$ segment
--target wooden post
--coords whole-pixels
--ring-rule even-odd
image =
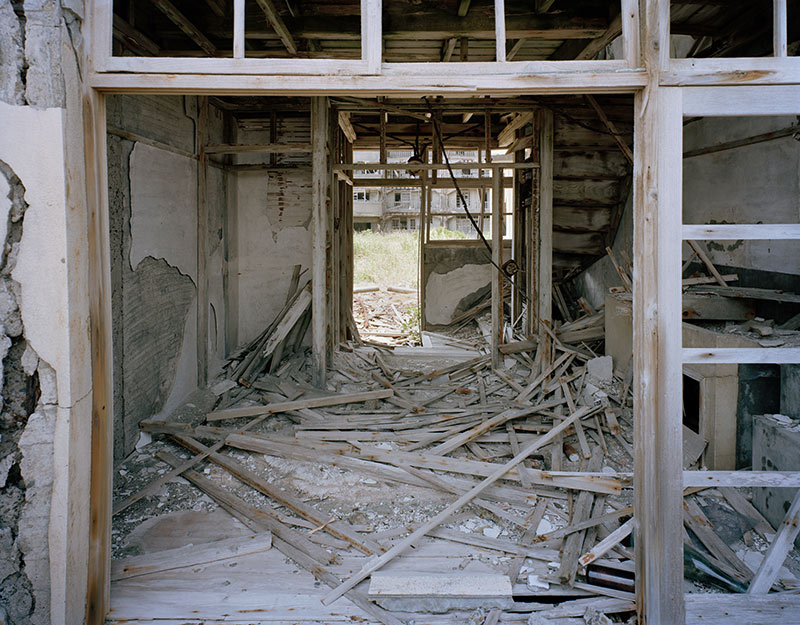
[[[420,331],[426,330],[425,311],[425,284],[423,280],[424,274],[425,251],[429,236],[430,225],[429,221],[430,217],[429,195],[430,189],[427,176],[428,171],[422,171],[420,175],[421,186],[420,191],[420,223],[418,253],[418,286],[417,293]]]
[[[492,244],[492,260],[496,267],[492,267],[492,304],[491,327],[491,344],[492,366],[496,368],[500,365],[501,357],[499,348],[502,343],[503,323],[503,277],[497,267],[502,267],[503,260],[502,256],[503,190],[503,170],[495,167],[492,171],[492,212],[491,216]]]
[[[330,173],[328,165],[328,137],[329,115],[327,97],[311,97],[312,175],[312,339],[313,381],[315,386],[323,388],[326,383],[328,327],[327,284],[327,257],[329,185]]]
[[[87,597],[85,622],[89,625],[103,624],[110,605],[111,511],[113,484],[112,466],[113,462],[112,364],[113,360],[111,319],[110,233],[108,215],[108,189],[106,155],[106,101],[104,95],[88,88],[83,99],[84,117],[84,139],[89,237],[89,268],[90,300],[89,304],[92,359],[92,426],[90,484],[90,519],[87,570]]]
[[[234,0],[233,41],[233,57],[239,59],[244,58],[245,54],[245,0]]]
[[[495,25],[496,47],[496,61],[501,62],[506,62],[506,35],[505,12],[505,0],[494,0],[495,8]]]
[[[197,170],[197,227],[196,236],[197,290],[197,328],[196,332],[197,382],[199,388],[203,388],[207,385],[208,371],[208,333],[209,315],[207,257],[208,208],[207,201],[207,187],[208,157],[205,152],[205,146],[208,142],[209,105],[207,96],[197,96],[198,115],[196,129],[196,150],[198,155]]]
[[[225,217],[223,223],[224,232],[223,239],[224,262],[223,269],[223,290],[225,301],[225,352],[226,356],[232,355],[238,344],[238,316],[239,310],[238,281],[238,223],[237,218],[238,174],[232,166],[224,171],[225,181]],[[224,140],[232,144],[236,144],[236,121],[229,112],[223,111]],[[237,157],[233,154],[222,157],[226,165],[232,165]]]
[[[785,57],[788,55],[787,4],[786,0],[773,0],[773,27],[774,57]]]
[[[649,625],[664,625],[683,622],[682,511],[682,411],[681,320],[680,235],[682,179],[682,105],[680,89],[654,87],[636,95],[634,169],[634,212],[633,353],[635,422],[634,427],[634,507],[636,522],[636,570],[638,609]]]
[[[537,216],[539,241],[538,242],[536,266],[537,294],[537,325],[543,357],[543,367],[550,363],[550,352],[551,338],[542,324],[552,324],[552,242],[553,220],[553,157],[554,123],[552,110],[543,109],[540,113],[539,144],[540,166],[539,175]]]

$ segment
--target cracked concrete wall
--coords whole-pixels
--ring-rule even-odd
[[[800,223],[800,141],[791,136],[692,157],[684,159],[683,211],[685,223]],[[796,241],[703,241],[712,262],[721,266],[800,275],[800,249]],[[797,117],[778,116],[772,117],[703,118],[687,125],[684,131],[684,151],[690,151],[792,127],[800,134],[800,124]],[[688,258],[691,250],[685,245],[684,258]]]
[[[424,309],[423,316],[425,327],[431,329],[447,326],[453,319],[473,306],[491,290],[492,270],[489,253],[483,245],[448,242],[444,244],[429,245],[425,249],[423,258],[422,285],[424,292]],[[504,258],[511,258],[511,242],[504,242]]]
[[[271,322],[284,305],[294,266],[299,263],[304,270],[310,268],[312,261],[310,229],[311,213],[311,174],[309,154],[282,156],[283,164],[293,163],[299,168],[280,171],[240,171],[237,175],[237,220],[238,226],[237,257],[232,271],[238,278],[239,307],[237,343],[242,344],[253,339]],[[276,126],[278,143],[310,143],[310,120],[306,118],[279,118]],[[239,131],[237,139],[239,143],[270,143],[269,131]],[[263,155],[243,155],[238,162],[263,162]]]
[[[139,421],[155,416],[166,416],[197,386],[197,161],[183,153],[195,153],[196,98],[177,96],[112,96],[108,98],[109,192],[111,240],[114,361],[114,463],[120,462],[134,447],[139,437]],[[210,371],[212,376],[224,357],[223,305],[222,282],[222,214],[225,198],[225,179],[212,167],[208,177],[209,301],[218,318],[209,314]],[[112,133],[119,129],[166,145],[162,148],[122,138]],[[222,117],[211,110],[210,129],[212,141],[221,141]]]
[[[83,3],[79,0],[0,0],[0,253],[0,356],[2,360],[2,407],[0,411],[0,622],[18,625],[78,622],[83,618],[87,579],[89,449],[91,426],[91,380],[88,307],[88,248],[84,174],[81,78]]]

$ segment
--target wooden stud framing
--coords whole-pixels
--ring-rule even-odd
[[[773,0],[773,53],[775,57],[787,57],[788,53],[787,4],[786,0]]]
[[[312,349],[314,384],[321,388],[325,388],[327,367],[328,318],[327,293],[327,253],[330,171],[328,165],[328,135],[329,117],[328,100],[325,96],[311,98],[311,133],[313,150],[312,157]]]
[[[272,1],[273,0],[255,0],[266,17],[267,21],[272,27],[289,53],[293,55],[297,53],[297,47],[291,34]]]
[[[495,27],[496,49],[496,62],[506,62],[506,34],[505,11],[505,0],[494,0],[495,8]]]
[[[203,388],[207,385],[208,373],[209,300],[207,263],[208,253],[207,237],[208,229],[207,181],[208,167],[208,157],[205,151],[205,146],[208,141],[209,108],[208,97],[200,96],[197,101],[198,113],[196,128],[196,147],[198,155],[197,170],[197,228],[196,245],[197,281],[197,325],[196,336],[197,378],[198,388]]]
[[[149,0],[169,19],[193,41],[210,56],[214,56],[217,51],[215,46],[193,23],[168,0]]]
[[[619,26],[624,38],[625,59],[600,61],[503,62],[499,35],[496,63],[381,63],[381,2],[373,0],[362,1],[362,59],[356,62],[321,59],[245,59],[243,25],[236,32],[233,58],[163,58],[111,57],[113,12],[111,0],[93,0],[86,12],[92,63],[88,66],[85,97],[87,185],[90,208],[91,303],[93,367],[92,505],[90,539],[87,624],[102,623],[108,604],[108,562],[110,550],[111,372],[110,292],[104,97],[101,92],[308,95],[312,97],[313,187],[312,237],[314,253],[313,341],[316,384],[324,384],[329,320],[326,298],[329,182],[327,143],[329,125],[327,95],[349,93],[361,96],[447,94],[509,96],[527,94],[637,92],[634,164],[634,335],[636,427],[635,432],[635,481],[637,589],[640,615],[649,625],[683,623],[680,490],[683,484],[710,479],[707,471],[688,476],[680,470],[680,406],[673,389],[680,386],[681,362],[800,362],[796,349],[688,350],[680,347],[680,239],[798,238],[797,226],[746,225],[680,226],[681,115],[788,115],[800,113],[800,58],[785,56],[785,1],[776,3],[775,58],[668,59],[668,3],[651,0],[622,0]],[[713,610],[731,598],[688,597],[687,618],[693,623],[698,610]],[[599,49],[619,33],[612,31],[594,45]],[[547,175],[546,150],[542,150],[542,183]],[[549,290],[539,290],[538,301],[551,301]],[[756,599],[749,602],[768,612],[771,606]],[[543,272],[541,248],[535,268]],[[771,598],[773,608],[789,599]],[[775,237],[775,228],[784,228],[783,237]],[[462,60],[466,62],[467,46],[462,46]]]
[[[86,624],[103,624],[110,604],[111,512],[113,484],[112,468],[113,456],[112,372],[112,335],[110,235],[108,204],[106,117],[105,96],[88,88],[83,102],[85,163],[89,222],[89,243],[90,325],[92,352],[92,430],[90,476],[90,515],[86,617]]]
[[[503,238],[502,233],[502,225],[504,220],[503,211],[503,201],[502,170],[495,168],[492,173],[492,206],[491,223],[492,245],[492,263],[497,266],[492,267],[491,295],[492,299],[491,330],[491,344],[492,366],[496,368],[500,366],[501,357],[499,349],[502,343],[503,323],[503,277],[497,267],[502,267],[503,262],[502,251]]]
[[[540,345],[544,346],[545,363],[549,362],[549,350],[545,348],[550,342],[550,337],[543,324],[552,324],[552,263],[553,247],[552,243],[553,221],[553,163],[554,119],[552,111],[544,109],[540,111],[539,146],[539,170],[538,201],[536,218],[538,222],[538,242],[536,262],[537,322]]]

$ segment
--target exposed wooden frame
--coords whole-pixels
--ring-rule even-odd
[[[327,253],[330,170],[328,166],[328,139],[329,113],[328,98],[321,96],[311,98],[312,178],[312,342],[313,378],[315,386],[325,388],[327,368],[328,316],[327,295]]]
[[[404,64],[372,68],[376,75],[364,75],[364,62],[295,59],[284,61],[256,59],[111,59],[112,17],[110,0],[96,0],[86,12],[94,63],[87,69],[89,96],[84,104],[88,112],[87,175],[91,212],[93,375],[93,407],[95,423],[92,464],[92,547],[90,553],[90,598],[87,623],[102,623],[108,587],[104,579],[110,528],[103,508],[110,502],[109,460],[110,456],[110,311],[107,213],[105,170],[105,119],[102,92],[328,95],[353,92],[361,96],[435,93],[503,96],[543,93],[600,93],[629,92],[649,86],[648,92],[637,95],[635,222],[636,249],[651,256],[638,263],[635,274],[634,343],[642,367],[634,385],[638,410],[636,440],[637,466],[637,551],[646,544],[666,546],[662,562],[654,561],[659,555],[644,556],[637,579],[648,623],[679,623],[683,617],[671,570],[682,570],[674,560],[673,539],[661,540],[665,531],[651,525],[672,525],[667,501],[661,501],[661,486],[655,481],[664,466],[671,489],[675,435],[669,430],[674,424],[659,424],[669,407],[659,395],[675,371],[674,360],[681,355],[679,334],[664,318],[671,308],[662,301],[663,293],[674,291],[676,279],[668,279],[654,291],[661,275],[651,252],[663,243],[667,230],[680,240],[680,227],[672,223],[672,212],[657,224],[658,206],[671,198],[663,164],[667,153],[672,166],[680,170],[680,129],[668,109],[682,99],[685,115],[797,114],[799,65],[798,58],[666,60],[666,36],[656,25],[665,23],[662,2],[640,0],[641,13],[648,19],[641,36],[649,73],[630,57],[638,51],[638,29],[625,30],[631,19],[625,8],[637,10],[633,0],[623,0],[622,25],[626,51],[625,61],[505,62],[501,68],[498,63]],[[691,623],[698,610],[732,601],[724,595],[710,603],[705,597],[688,597],[686,614]],[[666,360],[670,373],[659,370],[658,338],[665,338],[673,355]],[[765,611],[786,603],[790,598],[770,597],[769,604],[756,602]],[[366,0],[374,15],[380,15],[380,3]],[[662,519],[651,509],[641,514],[650,505],[668,512]],[[657,89],[658,85],[691,87],[684,89]],[[665,138],[666,145],[659,147],[652,137]],[[669,445],[661,450],[665,436]]]
[[[682,356],[684,364],[796,364],[800,363],[800,348],[687,348],[683,347]]]
[[[214,56],[217,52],[216,46],[176,7],[168,0],[150,0],[156,7],[182,31],[203,50],[210,56]]]
[[[733,487],[737,488],[754,487],[800,488],[800,471],[683,471],[683,488],[698,487]]]
[[[540,163],[537,212],[535,218],[538,222],[537,231],[536,263],[537,327],[541,346],[545,355],[543,362],[549,363],[548,347],[550,343],[550,332],[542,324],[552,324],[553,204],[553,179],[554,165],[553,158],[554,136],[554,113],[548,109],[543,109],[538,112],[540,116],[539,139],[539,159]],[[513,165],[525,165],[528,163],[516,163]]]
[[[506,62],[506,34],[505,11],[505,0],[494,0],[495,16],[496,61],[502,63]]]
[[[293,55],[297,53],[297,47],[295,42],[285,23],[278,12],[272,0],[256,0],[257,4],[264,14],[268,22],[276,33],[289,53]]]
[[[787,57],[788,53],[787,6],[786,0],[773,0],[773,53],[775,57]]]
[[[245,0],[234,0],[233,41],[233,57],[237,59],[243,59],[245,56]]]
[[[491,294],[492,305],[491,312],[491,345],[492,367],[499,368],[501,360],[500,347],[502,343],[503,323],[503,276],[497,268],[503,265],[503,242],[502,238],[503,210],[503,198],[502,169],[495,168],[492,172],[492,205],[491,224],[492,246],[492,261],[495,266],[492,267]]]
[[[197,167],[197,222],[196,247],[197,283],[196,317],[197,321],[196,336],[197,378],[198,388],[206,387],[208,379],[209,295],[208,288],[209,284],[207,267],[208,251],[208,205],[207,198],[208,156],[205,150],[209,134],[209,105],[207,96],[200,96],[197,103],[198,113],[195,138],[198,158]]]
[[[756,240],[800,240],[800,224],[714,224],[706,225],[684,224],[681,232],[683,240],[737,240],[741,239]]]

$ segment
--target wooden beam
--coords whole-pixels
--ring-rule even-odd
[[[633,153],[630,147],[626,144],[616,126],[608,117],[593,96],[587,94],[584,96],[595,111],[614,140],[630,164],[633,165]]]
[[[574,58],[577,60],[585,60],[592,59],[601,51],[615,39],[622,34],[622,21],[621,14],[616,16],[607,29],[601,36],[595,38],[586,45]]]
[[[681,308],[680,258],[682,113],[681,90],[652,86],[635,96],[633,333],[635,422],[634,427],[634,486],[636,574],[639,618],[655,625],[668,625],[683,621],[683,590],[682,529],[683,513],[681,396],[673,390],[680,387],[682,376],[680,353],[681,337]],[[647,26],[643,39],[646,63],[656,71],[666,59],[664,26],[669,23],[669,5],[655,0],[642,0],[640,13]]]
[[[205,0],[206,4],[212,11],[216,16],[221,18],[225,16],[225,5],[224,0]]]
[[[233,40],[233,58],[245,58],[245,0],[234,0]]]
[[[254,153],[283,153],[288,154],[309,153],[313,150],[311,144],[267,143],[269,144],[209,144],[205,146],[204,150],[206,154],[231,154]]]
[[[540,113],[541,125],[539,131],[540,171],[539,177],[538,228],[538,245],[536,263],[537,293],[537,324],[540,343],[545,351],[550,344],[550,336],[543,324],[552,324],[552,318],[553,209],[553,164],[554,120],[552,111],[544,108]],[[549,362],[548,355],[544,362]]]
[[[466,16],[470,8],[471,0],[459,0],[459,3],[457,13],[458,17],[462,17]]]
[[[193,41],[210,56],[215,56],[217,52],[216,46],[181,12],[168,0],[149,0],[161,11]]]
[[[378,557],[370,560],[361,570],[328,594],[322,599],[323,605],[328,605],[353,588],[373,572],[379,569],[409,547],[416,543],[430,531],[442,524],[458,510],[480,495],[485,490],[522,462],[536,450],[549,444],[575,422],[592,411],[591,407],[585,407],[576,412],[538,439],[530,443],[518,454],[507,463],[496,470],[474,487],[465,493],[439,513],[405,538],[393,546],[390,550]]]
[[[159,54],[160,50],[159,46],[143,33],[124,20],[115,13],[113,19],[113,36],[124,45],[136,53],[142,56],[155,56]]]
[[[353,143],[358,139],[357,134],[350,121],[350,112],[339,111],[338,116],[338,123],[340,128],[349,142]]]
[[[506,60],[509,61],[513,60],[527,40],[527,38],[518,38],[508,51],[506,55]]]
[[[446,39],[442,47],[441,58],[441,62],[449,62],[451,59],[457,42],[457,38],[452,37],[447,39]]]
[[[495,26],[496,62],[506,62],[506,27],[505,0],[494,0],[495,12]]]
[[[788,53],[787,4],[786,0],[773,0],[773,53],[775,57],[787,57]]]
[[[209,303],[208,286],[209,285],[207,264],[208,254],[208,204],[207,197],[208,157],[204,148],[208,140],[209,132],[209,105],[207,96],[197,96],[198,117],[196,127],[196,144],[198,152],[197,173],[197,220],[196,243],[197,283],[197,324],[196,337],[197,379],[198,388],[205,388],[208,380]]]
[[[502,245],[503,203],[502,169],[493,169],[492,174],[492,213],[491,220],[492,242],[492,261],[495,266],[491,267],[492,274],[491,289],[492,306],[491,321],[491,341],[492,367],[500,368],[501,356],[499,349],[502,343],[503,323],[503,278],[501,273],[497,268],[503,266]]]
[[[328,312],[327,299],[327,253],[330,173],[328,156],[328,135],[329,119],[328,98],[318,96],[311,99],[312,177],[312,341],[313,376],[314,385],[320,388],[325,388],[327,369]]]
[[[297,48],[291,33],[271,0],[255,0],[263,12],[268,21],[290,54],[294,56],[297,52]]]
[[[460,62],[468,62],[469,58],[469,38],[465,36],[461,36],[459,39]]]

